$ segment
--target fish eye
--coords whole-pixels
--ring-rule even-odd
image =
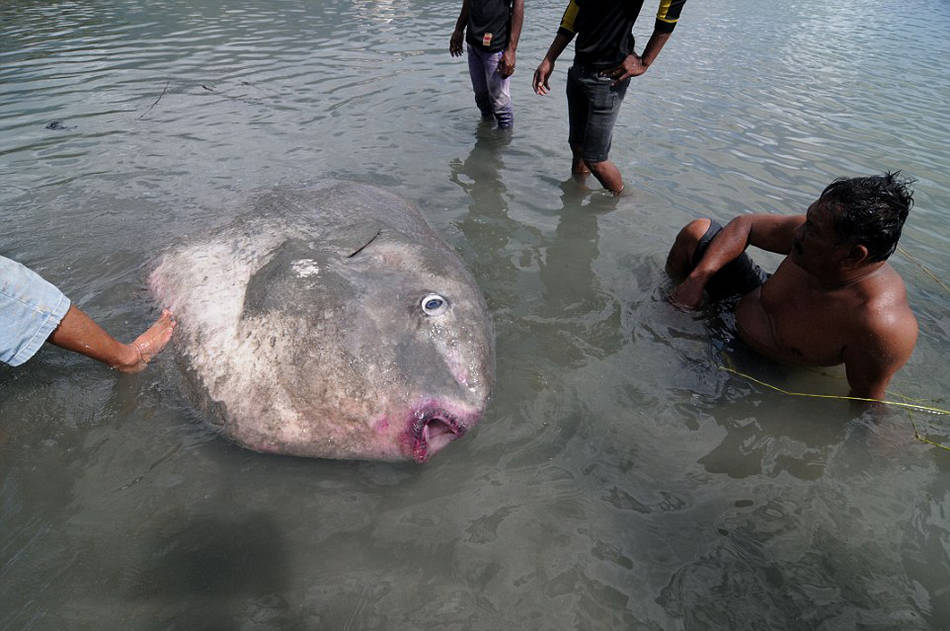
[[[448,308],[448,301],[443,297],[437,294],[427,294],[422,300],[420,304],[423,312],[428,316],[437,316],[446,312]]]

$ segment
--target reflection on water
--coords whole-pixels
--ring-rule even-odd
[[[831,178],[900,168],[920,182],[902,246],[940,279],[948,273],[950,78],[938,62],[950,56],[950,7],[940,0],[912,0],[896,15],[887,2],[690,2],[668,48],[625,98],[611,155],[626,176],[628,193],[619,199],[578,186],[570,177],[564,85],[569,51],[555,70],[548,98],[532,94],[528,69],[542,57],[564,6],[542,2],[526,20],[512,89],[518,124],[512,136],[479,126],[466,69],[446,51],[458,4],[348,0],[313,3],[122,2],[0,3],[0,253],[24,261],[64,288],[75,301],[117,335],[143,328],[157,314],[143,281],[161,250],[186,235],[226,224],[250,189],[333,177],[377,183],[413,201],[470,266],[491,307],[497,336],[497,390],[484,422],[426,465],[315,461],[257,455],[220,440],[188,404],[173,354],[162,354],[142,376],[119,376],[51,347],[20,369],[0,370],[0,628],[286,629],[711,628],[945,628],[950,626],[950,457],[913,439],[912,421],[923,434],[950,443],[945,418],[891,411],[873,415],[848,403],[788,397],[718,369],[725,362],[785,390],[845,394],[841,369],[804,370],[772,365],[734,343],[729,315],[680,313],[664,301],[671,284],[661,268],[671,239],[690,218],[703,215],[722,221],[746,211],[801,212]],[[917,351],[893,384],[895,395],[946,408],[950,294],[901,253],[892,262],[905,278],[921,330]]]
[[[182,628],[238,628],[244,619],[264,619],[267,623],[286,625],[294,620],[287,613],[288,605],[281,595],[290,587],[287,573],[288,555],[281,531],[274,519],[265,512],[235,515],[170,516],[169,522],[153,524],[152,539],[141,541],[143,558],[136,563],[137,569],[124,579],[124,597],[132,601],[163,602],[167,611],[174,612],[174,622]],[[241,611],[245,603],[252,603],[252,611]]]

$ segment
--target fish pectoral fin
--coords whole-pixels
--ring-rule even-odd
[[[251,276],[245,291],[242,319],[277,311],[289,316],[305,316],[326,301],[325,296],[334,292],[349,291],[349,284],[333,267],[330,253],[314,244],[298,239],[289,239],[273,250],[268,261]]]

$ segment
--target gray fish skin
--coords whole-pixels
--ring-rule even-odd
[[[251,212],[210,236],[166,251],[148,281],[156,301],[172,310],[178,321],[174,339],[178,354],[202,399],[200,404],[223,434],[244,446],[262,452],[324,458],[424,461],[476,424],[488,403],[494,375],[494,338],[489,313],[478,287],[454,251],[436,235],[413,205],[388,192],[364,184],[334,183],[311,188],[280,188],[260,195],[251,201]]]

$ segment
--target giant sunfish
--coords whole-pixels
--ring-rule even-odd
[[[249,213],[211,235],[168,250],[148,279],[156,299],[176,315],[175,345],[211,422],[225,435],[252,450],[309,457],[424,461],[477,423],[487,404],[493,380],[494,340],[490,317],[483,298],[472,277],[452,249],[435,234],[415,207],[387,191],[365,185],[335,183],[307,189],[281,188],[253,197]]]

